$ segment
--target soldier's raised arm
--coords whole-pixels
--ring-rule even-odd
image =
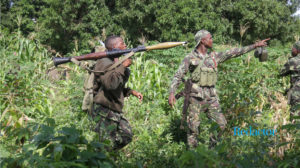
[[[264,40],[263,40],[251,45],[244,47],[240,48],[236,48],[229,50],[228,50],[224,52],[219,52],[215,53],[215,58],[219,64],[229,59],[237,57],[242,55],[258,47],[262,47],[267,46],[266,40],[267,41],[271,39],[269,38]]]

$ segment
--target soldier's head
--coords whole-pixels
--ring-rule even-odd
[[[105,41],[105,46],[108,51],[110,51],[114,49],[116,49],[123,50],[127,48],[127,47],[123,40],[120,36],[109,36]]]
[[[293,45],[292,50],[292,56],[297,56],[300,52],[300,41],[298,41]]]
[[[195,48],[196,48],[201,44],[205,46],[207,48],[212,48],[213,44],[213,40],[211,35],[210,32],[209,32],[206,30],[201,30],[197,32],[195,36],[196,45]]]

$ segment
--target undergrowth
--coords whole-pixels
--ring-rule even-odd
[[[186,131],[180,129],[182,99],[178,100],[174,108],[170,108],[167,101],[169,85],[174,74],[183,58],[191,49],[180,47],[170,49],[136,54],[131,67],[131,76],[127,85],[143,94],[145,98],[141,104],[136,97],[128,97],[125,102],[124,115],[129,121],[133,129],[134,136],[132,142],[120,151],[116,152],[107,151],[110,141],[99,142],[97,134],[92,131],[94,124],[87,114],[81,110],[81,103],[83,96],[83,85],[86,72],[73,64],[67,64],[54,69],[50,55],[38,41],[28,40],[17,33],[9,35],[1,30],[0,35],[0,76],[1,80],[0,91],[0,167],[7,167],[295,167],[299,166],[299,148],[300,142],[298,133],[299,125],[290,122],[289,111],[284,91],[289,88],[289,79],[278,77],[279,70],[288,59],[290,47],[280,47],[268,48],[270,59],[266,62],[259,62],[251,52],[241,57],[230,60],[223,64],[219,68],[217,88],[219,93],[221,108],[227,120],[228,124],[221,141],[215,148],[210,149],[202,142],[196,150],[188,150],[186,144]],[[276,136],[240,137],[233,135],[233,127],[248,128],[250,126],[256,129],[270,128],[279,130]],[[213,132],[216,125],[206,121],[204,116],[201,129]],[[214,50],[219,51],[234,47],[217,45]],[[50,74],[55,71],[60,79],[53,79]],[[201,134],[201,138],[209,138],[205,131]]]

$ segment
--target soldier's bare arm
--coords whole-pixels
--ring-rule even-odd
[[[139,99],[140,103],[143,99],[143,95],[140,93],[134,90],[132,90],[131,94]]]

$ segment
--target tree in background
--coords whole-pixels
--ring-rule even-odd
[[[10,0],[9,17],[7,18],[10,22],[12,24],[6,25],[8,26],[10,30],[14,30],[20,28],[20,29],[24,35],[27,35],[34,31],[35,31],[36,24],[37,20],[40,16],[43,9],[47,8],[50,6],[46,6],[46,4],[44,0],[36,0],[32,1],[24,0]]]
[[[31,32],[35,32],[38,40],[39,40],[43,43],[48,45],[64,54],[73,50],[74,48],[79,49],[89,49],[88,40],[92,39],[93,37],[101,34],[103,28],[110,30],[112,21],[110,19],[110,13],[103,0],[68,0],[64,1],[54,0],[38,0],[30,2],[26,0],[15,1],[9,11],[10,17],[10,29],[13,30],[17,28],[21,19],[21,24],[20,28],[24,35],[27,35]]]
[[[213,34],[217,34],[218,36],[217,40],[225,40],[222,35],[225,35],[231,29],[231,25],[226,18],[222,18],[220,4],[220,0],[202,0],[198,1],[194,0],[162,0],[154,2],[152,1],[139,0],[135,1],[116,1],[114,8],[116,21],[134,38],[140,37],[141,35],[146,36],[147,39],[152,40],[168,41],[173,40],[182,40],[193,39],[195,31],[204,28],[210,30]]]
[[[1,0],[0,3],[0,25],[4,25],[4,27],[7,27],[8,26],[10,22],[8,18],[10,17],[9,12],[11,1],[12,0]]]
[[[262,1],[232,0],[227,1],[219,0],[162,0],[154,2],[143,0],[132,1],[128,0],[126,1],[114,1],[112,9],[116,19],[128,33],[135,38],[142,35],[146,36],[149,40],[192,40],[194,33],[200,29],[208,29],[214,36],[215,42],[223,42],[227,43],[233,40],[240,41],[241,35],[241,26],[248,25],[248,29],[245,32],[245,43],[250,43],[259,38],[263,38],[270,37],[278,39],[283,42],[291,40],[293,36],[293,32],[297,32],[294,25],[295,19],[291,15],[299,5],[299,1],[295,1],[288,3],[284,1],[266,0]]]
[[[299,18],[292,17],[291,14],[296,11],[300,4],[299,0],[268,0],[258,1],[236,0],[159,0],[155,1],[145,0],[70,0],[63,1],[57,0],[37,0],[30,2],[26,0],[13,0],[13,6],[10,8],[6,8],[5,13],[9,16],[6,22],[10,21],[10,24],[1,24],[9,27],[11,31],[19,27],[23,34],[27,35],[35,31],[37,40],[38,39],[43,43],[48,45],[64,54],[72,51],[73,49],[82,51],[90,49],[89,41],[96,36],[100,36],[104,29],[107,34],[118,34],[125,32],[128,39],[136,45],[141,37],[145,37],[148,40],[171,41],[183,40],[193,42],[193,35],[200,29],[208,29],[214,36],[214,40],[218,43],[228,43],[241,41],[246,44],[254,41],[258,38],[270,37],[279,41],[284,42],[293,41],[295,36],[300,32]],[[9,4],[10,0],[5,0],[6,4]]]
[[[223,13],[225,17],[229,19],[230,23],[232,23],[234,29],[233,38],[236,39],[240,38],[240,27],[247,24],[249,27],[246,34],[244,41],[249,42],[262,38],[270,37],[273,39],[277,39],[283,42],[292,40],[293,32],[296,32],[295,27],[292,26],[295,18],[291,17],[292,14],[287,6],[282,2],[272,0],[256,1],[238,0],[240,1],[232,1],[223,7],[224,9]]]
[[[94,36],[98,36],[102,33],[102,29],[110,29],[112,21],[110,19],[110,13],[105,4],[103,0],[83,0],[79,1],[75,0],[69,0],[63,1],[53,0],[51,1],[47,1],[48,8],[44,9],[41,16],[38,20],[38,24],[40,24],[41,28],[39,32],[41,41],[45,43],[49,44],[55,49],[64,53],[70,52],[73,49],[89,49],[88,41],[94,37]]]
[[[300,1],[298,0],[277,0],[283,3],[284,4],[286,4],[289,9],[291,13],[295,13],[297,10],[298,9],[300,8]]]

